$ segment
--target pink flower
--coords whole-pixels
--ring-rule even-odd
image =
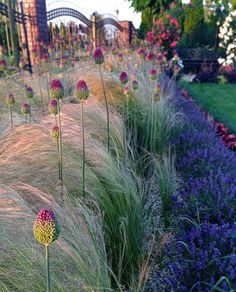
[[[122,71],[119,76],[119,79],[122,84],[126,84],[127,83],[129,78],[128,79],[128,74],[124,71]]]
[[[76,85],[75,91],[75,95],[78,100],[86,100],[89,96],[89,90],[85,81],[83,80],[79,80]]]
[[[150,80],[156,80],[157,78],[157,71],[155,69],[151,69],[149,73],[149,76]]]
[[[63,98],[64,94],[64,88],[60,80],[59,79],[56,79],[52,80],[50,87],[50,95],[53,99],[57,99],[58,100]]]
[[[0,60],[0,72],[2,72],[6,70],[7,68],[7,64],[5,60]]]

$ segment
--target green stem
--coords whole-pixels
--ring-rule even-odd
[[[84,130],[84,125],[83,108],[83,100],[81,100],[81,119],[82,135],[82,147],[83,155],[82,160],[83,164],[82,169],[82,178],[83,178],[82,182],[83,196],[85,196],[85,147]]]
[[[49,87],[48,78],[48,73],[46,69],[46,75],[45,73],[46,79],[47,90],[48,98],[48,102],[50,99]]]
[[[61,176],[60,179],[63,185],[63,169],[62,154],[62,135],[61,122],[60,111],[61,113],[60,106],[60,101],[58,101],[58,111],[59,127],[60,134],[59,138],[59,142],[60,156],[60,172]]]
[[[49,248],[46,244],[45,248],[46,252],[46,271],[47,287],[47,292],[50,292],[50,274],[49,259]]]
[[[12,108],[13,107],[9,106],[9,112],[10,116],[11,126],[12,132],[13,130],[13,123],[12,112]]]
[[[110,128],[109,113],[108,104],[105,88],[104,82],[101,69],[101,65],[99,64],[100,77],[101,77],[103,91],[105,102],[106,107],[107,123],[107,143],[108,151],[109,151],[110,142],[109,131],[110,133]]]
[[[124,87],[121,83],[121,92],[123,100],[122,111],[123,127],[123,141],[124,153],[126,157],[126,137],[125,122],[125,98],[124,91]]]
[[[38,66],[37,65],[38,80],[40,93],[41,105],[43,113],[44,113],[44,107],[42,94],[41,83],[40,79],[39,70]]]
[[[61,178],[61,168],[60,153],[59,142],[57,138],[56,142],[57,144],[57,152],[58,164],[58,168],[59,182]]]
[[[29,97],[29,101],[30,111],[29,116],[30,114],[30,125],[31,123],[31,99]]]

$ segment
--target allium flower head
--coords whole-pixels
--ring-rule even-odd
[[[22,103],[21,110],[22,114],[25,115],[31,114],[30,113],[30,109],[31,111],[30,106],[28,103],[24,103],[23,105]]]
[[[139,58],[144,59],[145,59],[146,55],[146,53],[145,49],[141,48],[140,47],[137,51],[137,54]]]
[[[49,104],[49,110],[50,114],[52,114],[57,115],[58,113],[58,104],[57,99],[52,99]]]
[[[153,52],[149,52],[146,56],[146,60],[150,62],[153,62],[154,61],[156,56],[155,55]]]
[[[24,69],[25,67],[25,63],[23,59],[20,59],[19,63],[19,67],[20,69]]]
[[[122,84],[126,84],[128,81],[128,74],[124,71],[122,71],[119,76],[119,79]]]
[[[96,48],[93,55],[95,63],[96,64],[103,64],[104,62],[104,56],[102,50],[100,48]]]
[[[117,57],[118,61],[119,62],[123,62],[123,54],[122,53],[118,53]]]
[[[6,70],[7,68],[7,64],[5,60],[0,60],[0,72],[2,72]]]
[[[46,246],[48,246],[58,239],[59,234],[60,230],[57,221],[53,212],[51,209],[41,209],[36,218],[33,228],[34,235],[37,240],[42,244]]]
[[[133,80],[132,83],[132,88],[133,90],[137,90],[138,88],[138,81],[137,80]]]
[[[155,69],[151,69],[149,73],[149,76],[150,80],[156,80],[157,78],[157,71]]]
[[[49,59],[49,56],[46,52],[45,54],[43,54],[41,58],[41,62],[44,64],[48,63]]]
[[[29,99],[33,98],[34,94],[33,89],[29,86],[27,86],[25,87],[26,93],[27,98],[31,98]]]
[[[78,100],[86,100],[89,96],[89,90],[85,81],[83,80],[79,80],[76,85],[75,91],[75,95]]]
[[[9,93],[9,94],[6,99],[6,103],[7,105],[12,107],[15,103],[15,99],[12,93]]]
[[[52,127],[51,131],[51,135],[53,139],[58,140],[60,136],[60,130],[58,126],[56,125]]]
[[[124,88],[124,95],[128,96],[130,92],[129,87],[127,84]]]
[[[32,52],[32,56],[35,58],[39,57],[38,56],[38,49],[35,47],[33,47],[31,51]]]
[[[112,55],[116,55],[117,53],[117,51],[115,47],[114,47],[111,49]]]
[[[63,98],[64,94],[64,88],[60,80],[59,79],[56,79],[52,80],[52,81],[50,85],[50,94],[51,98],[56,99],[58,100]]]
[[[155,93],[160,93],[161,91],[161,84],[159,83],[158,82],[155,86]]]
[[[153,94],[153,100],[155,101],[159,101],[160,99],[160,93],[156,92]]]

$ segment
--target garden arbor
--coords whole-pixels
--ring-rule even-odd
[[[91,20],[78,11],[72,8],[66,7],[61,7],[48,11],[46,9],[46,0],[24,0],[23,3],[25,13],[30,16],[29,22],[26,25],[28,37],[29,46],[30,50],[34,47],[38,47],[40,42],[48,43],[48,37],[47,22],[52,20],[57,17],[68,16],[73,17],[79,20],[85,24],[88,28],[90,36],[93,42],[93,48],[100,44],[98,44],[97,31],[106,25],[113,25],[118,29],[119,33],[119,39],[121,43],[126,45],[130,45],[134,29],[133,25],[131,21],[121,21],[119,22],[112,18],[98,19],[96,13],[93,13]],[[23,36],[22,43],[26,42],[25,41]]]

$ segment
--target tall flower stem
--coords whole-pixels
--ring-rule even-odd
[[[123,126],[123,139],[124,153],[126,157],[126,136],[125,121],[125,106],[126,104],[124,92],[124,87],[121,83],[121,91],[123,102],[122,112]]]
[[[38,65],[37,68],[38,81],[40,93],[41,105],[43,113],[44,113],[44,107],[42,93],[41,84],[39,70]]]
[[[13,124],[12,111],[12,106],[9,106],[9,112],[10,116],[11,128],[13,132]]]
[[[31,99],[29,99],[30,111],[29,115],[30,123],[31,124],[32,117],[31,112]]]
[[[109,152],[110,142],[110,136],[109,138],[110,134],[109,135],[110,131],[110,127],[109,112],[108,103],[106,93],[104,82],[101,69],[101,65],[99,63],[99,70],[102,83],[103,92],[105,101],[106,108],[107,122],[107,144],[108,150]]]
[[[61,118],[60,114],[61,110],[60,106],[60,102],[58,102],[58,112],[59,128],[60,133],[59,140],[59,150],[60,154],[59,152],[60,162],[60,180],[62,183],[63,185],[63,169],[62,154],[62,137],[61,122]]]
[[[45,245],[46,259],[46,271],[47,287],[47,292],[50,292],[51,288],[50,283],[50,273],[49,258],[49,249],[48,245]]]
[[[58,163],[58,170],[59,182],[61,179],[61,165],[60,152],[59,141],[58,140],[56,141],[57,145],[57,149]]]
[[[82,156],[82,184],[83,196],[85,196],[85,146],[84,129],[84,125],[83,108],[83,100],[81,100],[81,120],[82,136],[82,152],[83,150],[82,154],[83,158]]]

